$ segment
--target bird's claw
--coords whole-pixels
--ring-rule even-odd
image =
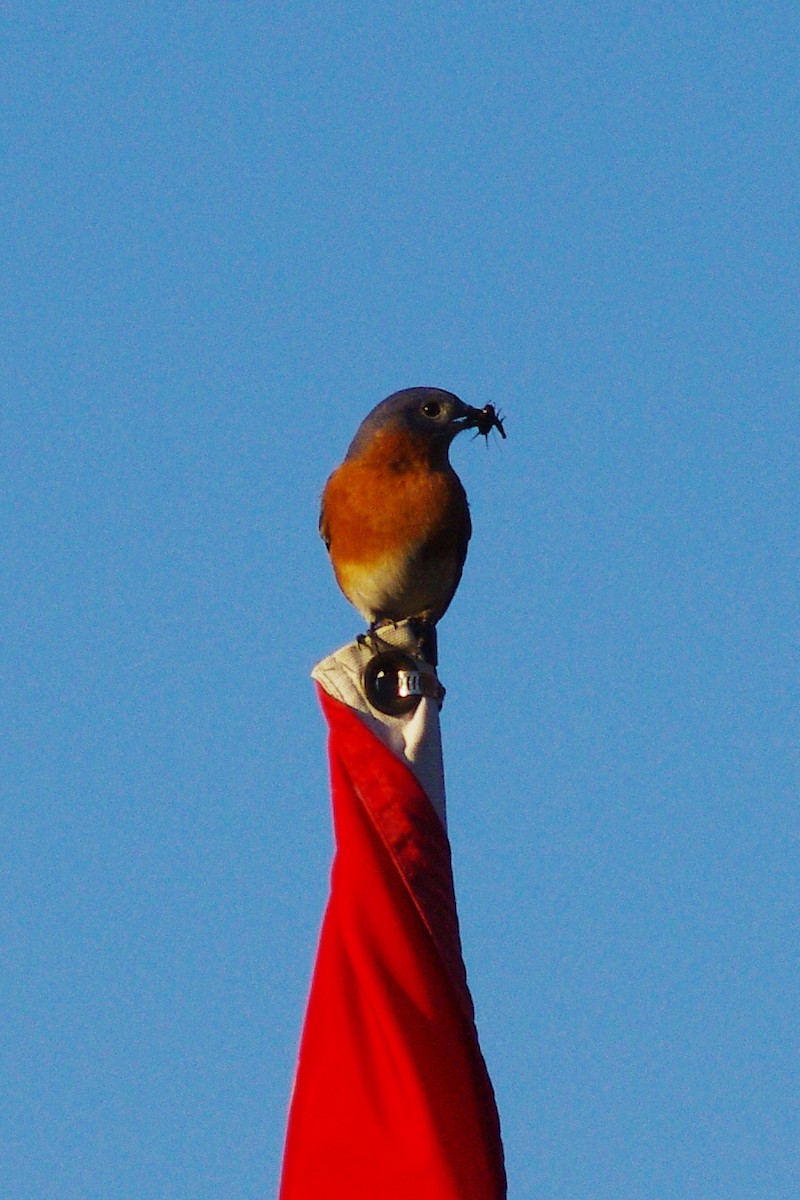
[[[390,642],[380,636],[380,630],[389,628],[397,629],[402,625],[406,625],[412,637],[412,642],[407,651],[435,667],[438,663],[438,648],[435,622],[425,616],[409,617],[403,622],[384,619],[372,622],[368,630],[364,633],[357,635],[356,642],[367,649],[374,655],[397,650],[399,645],[395,642]]]

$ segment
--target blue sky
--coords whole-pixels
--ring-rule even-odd
[[[799,1175],[797,1006],[798,294],[798,12],[795,4],[234,4],[49,5],[7,4],[0,19],[2,320],[2,869],[3,1019],[0,1035],[0,1189],[7,1200],[241,1200],[275,1194],[291,1080],[331,858],[324,729],[308,675],[313,663],[360,631],[360,621],[336,590],[316,528],[319,491],[366,411],[399,386],[435,384],[507,413],[507,442],[457,444],[453,457],[470,495],[475,533],[460,592],[439,631],[451,834],[467,967],[503,1123],[512,1200],[639,1197],[643,1200],[789,1200]]]

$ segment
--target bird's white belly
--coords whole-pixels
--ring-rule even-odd
[[[381,617],[396,620],[429,613],[437,608],[439,598],[443,593],[447,594],[453,582],[455,563],[448,555],[437,561],[427,558],[422,571],[419,555],[402,560],[396,556],[386,556],[366,566],[362,564],[342,564],[337,571],[342,589],[354,605],[370,623]]]

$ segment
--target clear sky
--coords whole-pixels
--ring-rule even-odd
[[[798,1018],[798,376],[800,11],[795,3],[288,3],[12,3],[0,15],[2,572],[0,1193],[8,1200],[254,1200],[276,1190],[291,1080],[331,858],[325,734],[308,672],[362,626],[335,587],[316,527],[319,491],[366,411],[395,388],[431,383],[506,412],[507,442],[459,441],[452,455],[471,497],[475,534],[461,589],[440,630],[449,811],[466,962],[504,1128],[511,1200],[794,1200],[800,1174]]]

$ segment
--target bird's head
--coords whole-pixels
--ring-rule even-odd
[[[495,427],[505,437],[502,423],[491,404],[480,410],[469,406],[454,394],[437,388],[417,387],[396,392],[376,406],[361,424],[349,448],[347,458],[359,458],[369,447],[374,437],[391,431],[410,435],[416,441],[429,445],[432,457],[446,459],[449,446],[458,433],[466,429],[475,429],[486,436]]]

